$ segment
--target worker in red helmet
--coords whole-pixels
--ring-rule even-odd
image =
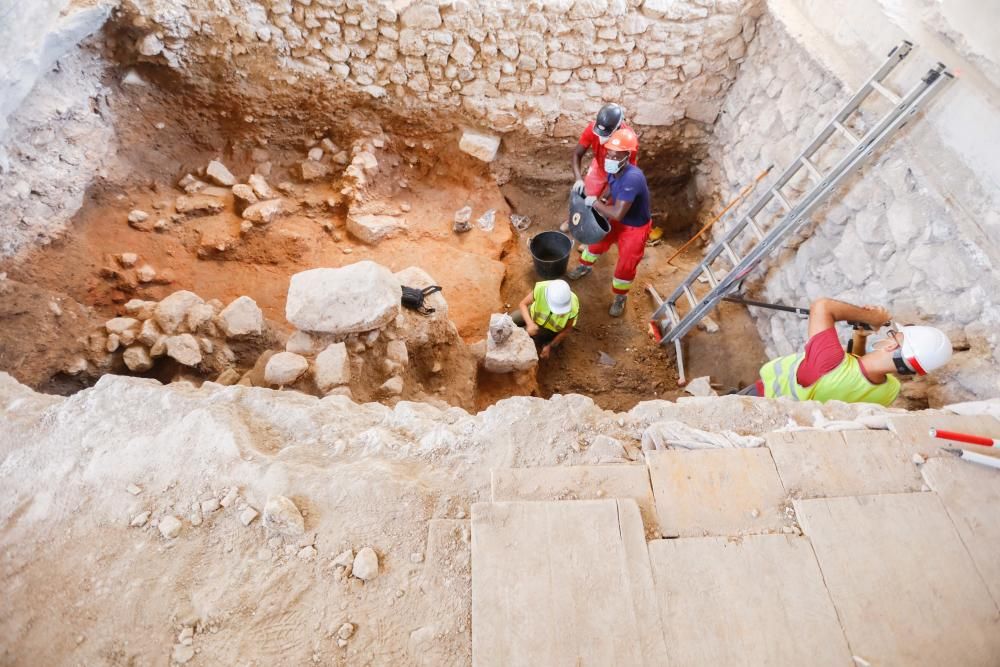
[[[598,195],[588,195],[584,202],[609,222],[611,230],[603,240],[586,248],[582,253],[580,263],[567,277],[576,281],[592,272],[593,263],[614,244],[618,244],[618,258],[612,283],[613,301],[608,313],[613,317],[619,317],[623,314],[628,293],[634,280],[652,227],[650,197],[645,175],[631,160],[638,148],[638,141],[634,131],[622,127],[614,132],[605,146],[607,152],[603,168],[607,176],[605,186]]]
[[[624,112],[620,104],[605,104],[598,113],[596,119],[586,126],[573,153],[572,163],[575,179],[573,191],[583,196],[600,195],[606,185],[607,175],[604,168],[607,149],[606,144],[618,129],[632,130],[624,121]],[[582,169],[582,161],[588,150],[592,151],[593,158],[585,175]],[[630,153],[629,162],[637,165],[637,149]]]

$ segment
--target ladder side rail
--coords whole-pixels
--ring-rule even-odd
[[[950,79],[950,75],[942,72],[943,66],[939,65],[908,93],[902,104],[898,106],[866,136],[857,149],[850,151],[825,180],[820,184],[776,227],[769,232],[768,237],[756,247],[731,271],[719,282],[719,286],[708,295],[675,326],[662,337],[661,345],[683,336],[701,320],[722,298],[735,289],[737,282],[742,279],[790,232],[804,224],[809,214],[849,175],[858,169],[876,149],[881,145],[900,127]],[[877,136],[869,137],[877,130]]]

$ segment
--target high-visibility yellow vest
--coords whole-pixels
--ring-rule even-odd
[[[893,376],[889,375],[883,384],[873,384],[863,374],[857,356],[848,353],[838,366],[824,375],[816,382],[808,387],[803,387],[797,383],[797,370],[804,357],[804,352],[780,357],[770,361],[761,368],[760,374],[765,390],[764,395],[771,398],[787,397],[802,401],[813,400],[824,402],[831,400],[838,400],[851,403],[862,402],[874,403],[888,406],[894,401],[900,391],[900,382]]]
[[[533,292],[534,301],[529,309],[533,321],[539,326],[557,333],[566,328],[567,324],[571,321],[575,324],[579,314],[579,299],[575,293],[571,293],[571,307],[568,313],[561,315],[552,313],[546,299],[546,287],[551,281],[536,282]]]

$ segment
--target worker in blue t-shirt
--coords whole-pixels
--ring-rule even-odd
[[[616,131],[606,145],[607,151],[604,168],[607,174],[607,186],[600,197],[588,196],[585,202],[610,222],[611,230],[601,242],[588,246],[581,256],[580,265],[567,275],[569,279],[576,280],[588,275],[598,258],[617,242],[619,254],[612,282],[614,299],[609,311],[611,317],[619,317],[623,314],[628,292],[636,276],[637,267],[643,256],[646,242],[651,230],[650,196],[645,177],[641,169],[629,162],[630,154],[638,149],[637,136],[629,129],[623,128]]]

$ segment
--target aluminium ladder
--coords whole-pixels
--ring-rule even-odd
[[[703,259],[666,300],[662,300],[653,288],[648,288],[658,306],[651,319],[651,330],[660,345],[674,342],[682,385],[684,381],[681,339],[723,299],[739,288],[738,284],[773,250],[787,237],[808,221],[808,217],[846,177],[859,169],[869,157],[952,77],[944,64],[938,63],[902,98],[880,83],[912,50],[912,42],[904,41],[889,52],[886,60],[767,190],[707,252]],[[874,91],[888,100],[894,107],[860,139],[844,123]],[[835,136],[844,137],[852,146],[825,175],[811,158]],[[814,183],[798,202],[792,203],[781,191],[803,168]],[[776,200],[783,211],[768,231],[754,217]],[[758,241],[743,257],[734,249],[733,242],[748,229]],[[731,269],[721,278],[713,271],[712,264],[721,257],[731,265]],[[711,290],[699,299],[692,288],[702,275],[706,279]],[[682,297],[691,307],[682,318],[676,306]]]

